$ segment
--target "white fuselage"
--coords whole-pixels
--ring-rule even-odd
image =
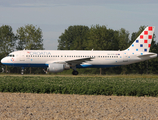
[[[83,64],[76,64],[76,67],[79,68],[95,67],[98,68],[110,67],[117,66],[126,65],[142,61],[157,57],[157,54],[153,53],[144,53],[128,51],[101,51],[77,50],[24,50],[22,51],[16,51],[9,54],[10,55],[6,57],[1,60],[1,61],[3,64],[17,67],[47,67],[52,63],[59,63],[57,62],[63,63],[61,62],[66,63],[66,61],[70,61],[87,58],[91,58],[91,61],[86,61],[81,63]]]

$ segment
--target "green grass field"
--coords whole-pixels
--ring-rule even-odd
[[[114,95],[123,96],[121,95],[128,96],[158,96],[158,76],[156,75],[107,75],[103,76],[97,75],[81,75],[77,76],[69,75],[18,75],[0,74],[0,92],[11,92],[42,93],[51,93],[72,94],[76,94],[97,95]]]

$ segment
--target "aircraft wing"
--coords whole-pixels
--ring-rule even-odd
[[[68,64],[73,66],[78,64],[82,64],[82,63],[87,61],[91,61],[91,59],[95,58],[93,57],[90,57],[86,58],[75,59],[67,60],[62,61],[64,60],[51,61],[47,61],[46,63],[48,64],[52,63],[56,63],[63,64],[68,63]]]
[[[83,64],[81,63],[88,61],[92,61],[90,60],[94,58],[90,57],[88,58],[84,58],[71,60],[64,61],[67,63],[71,65],[72,65]]]

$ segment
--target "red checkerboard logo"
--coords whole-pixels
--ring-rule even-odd
[[[143,35],[140,35],[140,39],[143,39]]]
[[[148,35],[148,31],[144,31],[144,35]]]
[[[152,31],[152,27],[148,27],[148,30],[151,31]]]
[[[149,40],[144,40],[144,43],[147,43],[148,41]]]
[[[150,35],[149,34],[148,39],[152,39],[152,35]]]
[[[148,44],[148,47],[152,46],[150,45],[152,44]]]

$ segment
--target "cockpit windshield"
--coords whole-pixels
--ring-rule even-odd
[[[14,57],[14,54],[9,54],[8,57]]]

